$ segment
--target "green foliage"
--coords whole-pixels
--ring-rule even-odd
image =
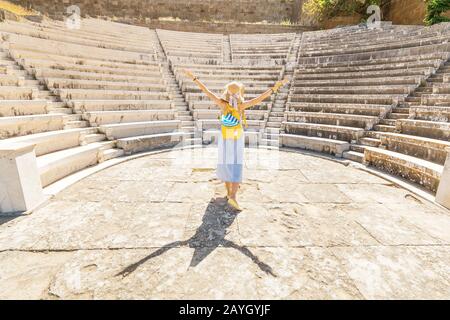
[[[427,4],[427,12],[424,21],[427,25],[431,25],[442,22],[449,22],[450,20],[449,18],[440,15],[450,9],[450,1],[448,0],[426,0]]]
[[[304,12],[319,19],[330,18],[335,16],[344,15],[360,14],[366,17],[366,11],[369,5],[381,5],[382,0],[308,0],[303,7]]]

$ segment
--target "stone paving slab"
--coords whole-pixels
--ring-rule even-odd
[[[122,163],[86,178],[64,190],[46,205],[27,217],[0,217],[0,299],[152,299],[156,298],[191,299],[395,299],[450,298],[450,213],[380,178],[350,166],[304,153],[246,149],[244,179],[238,198],[244,210],[237,214],[226,203],[224,186],[215,176],[217,148],[200,149],[159,153]]]

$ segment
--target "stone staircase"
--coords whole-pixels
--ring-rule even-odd
[[[223,53],[223,63],[226,64],[231,64],[232,62],[231,44],[230,37],[229,35],[224,35],[223,38],[223,45],[222,49]]]
[[[284,117],[284,113],[286,110],[286,104],[289,93],[290,83],[286,87],[280,88],[279,92],[275,96],[274,101],[267,120],[265,129],[263,133],[261,144],[270,147],[278,148],[280,145],[279,141],[280,131]],[[282,77],[292,80],[296,63],[298,58],[298,53],[300,49],[302,36],[298,33],[293,40],[291,47],[287,56],[286,65]]]
[[[153,43],[155,43],[155,48],[156,54],[161,64],[162,73],[170,95],[177,113],[177,117],[181,122],[181,130],[186,133],[185,139],[183,141],[185,145],[202,145],[202,140],[200,137],[196,137],[195,122],[192,116],[192,114],[177,81],[170,62],[167,58],[163,47],[156,31],[152,30]]]

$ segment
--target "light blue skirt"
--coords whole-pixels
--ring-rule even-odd
[[[244,151],[245,141],[244,132],[238,140],[230,139],[223,139],[222,134],[219,133],[218,142],[218,154],[217,177],[224,182],[231,182],[238,183],[242,182],[243,169],[244,161]]]

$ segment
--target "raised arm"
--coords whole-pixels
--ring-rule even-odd
[[[189,77],[201,90],[203,92],[215,103],[222,108],[225,107],[225,102],[208,89],[198,78],[193,75],[191,71],[184,69],[183,71],[187,77]]]
[[[252,99],[241,104],[241,109],[246,109],[254,106],[259,104],[263,101],[269,97],[274,93],[278,91],[279,88],[283,86],[289,82],[286,78],[278,82],[274,85],[274,87],[269,89],[256,98]]]

